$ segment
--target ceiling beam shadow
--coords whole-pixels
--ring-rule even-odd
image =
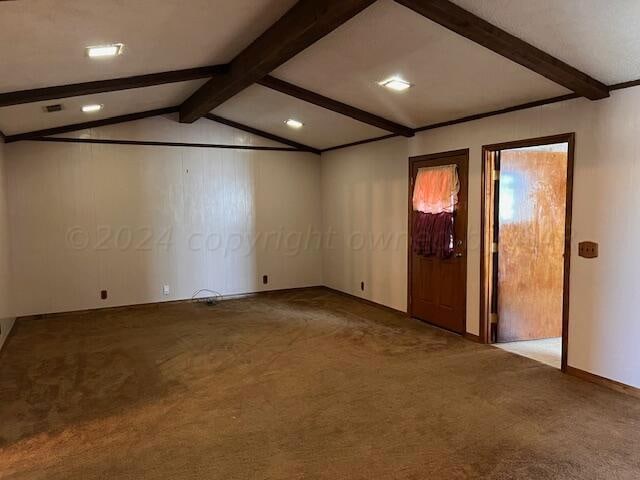
[[[169,107],[123,115],[97,120],[40,130],[5,136],[5,143],[11,143],[24,140],[29,140],[37,138],[71,132],[132,121],[165,114],[175,113],[179,110],[178,106]]]
[[[214,114],[209,113],[204,115],[204,117],[212,121],[229,126],[230,127],[253,134],[257,136],[293,147],[299,150],[313,153],[318,155],[322,152],[320,150],[273,134],[242,124],[219,116]]]
[[[182,104],[180,111],[180,122],[191,123],[213,110],[227,100],[267,75],[303,50],[325,36],[375,2],[375,0],[299,0],[293,7],[259,37],[232,60],[229,74],[222,77],[213,77]]]
[[[590,100],[598,100],[609,96],[609,88],[604,84],[584,73],[475,15],[447,0],[394,0],[398,3],[416,12],[448,29],[517,63]]]
[[[413,129],[343,103],[323,96],[287,82],[268,75],[257,82],[260,85],[304,101],[344,115],[366,124],[394,133],[407,137],[414,136]]]
[[[186,81],[207,78],[228,73],[229,65],[215,65],[186,69],[119,78],[48,87],[3,93],[0,93],[0,107],[67,98],[108,92],[125,90]]]

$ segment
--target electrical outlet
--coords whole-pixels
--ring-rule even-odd
[[[590,259],[597,258],[598,256],[598,243],[590,241],[579,242],[579,256]]]
[[[263,275],[262,280],[263,284],[268,284],[268,275]]]
[[[102,300],[106,300],[108,298],[108,294],[107,290],[102,290],[100,294],[100,296]]]
[[[170,294],[170,286],[168,285],[164,285],[163,288],[163,294],[166,296]]]
[[[364,291],[365,289],[365,284],[363,280],[360,285],[361,290]]]

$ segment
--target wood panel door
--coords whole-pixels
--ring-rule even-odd
[[[450,152],[411,158],[409,164],[409,212],[408,311],[411,316],[456,333],[464,334],[466,330],[467,224],[468,213],[468,150]],[[454,214],[454,253],[450,258],[442,259],[435,257],[427,257],[415,254],[413,250],[412,229],[415,214],[412,207],[413,186],[419,168],[451,165],[456,164],[460,183],[457,208]]]
[[[562,333],[563,316],[565,228],[567,204],[567,181],[568,143],[500,151],[500,163],[498,217],[499,226],[498,255],[498,306],[497,342],[505,342],[560,337]]]

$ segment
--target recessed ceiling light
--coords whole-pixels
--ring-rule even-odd
[[[103,105],[97,104],[91,104],[87,105],[84,105],[81,110],[85,113],[92,113],[100,111],[103,107]]]
[[[290,127],[295,129],[299,129],[303,127],[304,125],[303,123],[297,120],[293,119],[289,119],[285,121],[285,124]]]
[[[92,58],[107,57],[117,56],[121,54],[123,50],[124,46],[122,43],[117,43],[115,44],[104,45],[94,46],[86,47],[87,55]]]
[[[412,84],[396,76],[397,77],[392,77],[379,83],[379,85],[383,86],[392,90],[400,92],[400,91],[404,91],[410,88]]]

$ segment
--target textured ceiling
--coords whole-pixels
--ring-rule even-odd
[[[607,84],[612,84],[640,78],[640,29],[638,23],[640,16],[640,1],[636,0],[452,0],[457,4],[501,28]]]
[[[0,3],[0,92],[4,92],[188,68],[228,62],[294,5],[296,0],[22,0]],[[428,20],[391,0],[381,0],[273,72],[273,76],[413,128],[568,93],[564,88]],[[640,78],[640,31],[635,24],[640,15],[640,0],[454,0],[457,4],[608,84]],[[256,85],[244,91],[215,110],[217,115],[322,149],[389,133],[352,119]],[[41,107],[57,100],[0,108],[0,130],[8,135],[180,104],[204,82],[200,80],[61,100],[65,109],[60,113],[44,114]],[[125,54],[111,59],[90,59],[85,56],[85,46],[115,42],[126,43]],[[380,87],[376,82],[398,74],[415,84],[409,91],[399,94]],[[82,114],[80,106],[93,102],[105,104],[105,110],[95,115]],[[296,132],[282,123],[290,117],[301,118],[306,127]]]
[[[1,65],[0,92],[10,91],[173,70],[228,62],[272,24],[294,4],[294,0],[29,0],[20,0],[11,2],[0,2],[0,59]],[[125,54],[112,59],[88,59],[84,47],[117,42],[126,44]]]
[[[103,93],[88,96],[68,98],[60,101],[64,107],[63,111],[52,113],[43,113],[43,106],[58,103],[54,101],[32,103],[0,108],[0,130],[6,135],[51,128],[66,125],[90,121],[132,113],[179,105],[187,96],[202,84],[204,80],[183,82],[123,91]],[[81,107],[88,104],[101,104],[105,107],[99,112],[89,114],[81,112]]]
[[[566,89],[430,21],[418,14],[390,0],[380,0],[374,5],[279,68],[273,75],[316,92],[366,110],[405,125],[415,127],[568,93]],[[377,82],[397,74],[414,83],[414,87],[404,93],[399,94],[380,87]]]
[[[342,115],[258,85],[253,85],[214,110],[215,114],[288,139],[320,149],[387,134],[388,132],[362,123]],[[291,117],[304,123],[304,127],[298,130],[292,129],[283,123]]]

